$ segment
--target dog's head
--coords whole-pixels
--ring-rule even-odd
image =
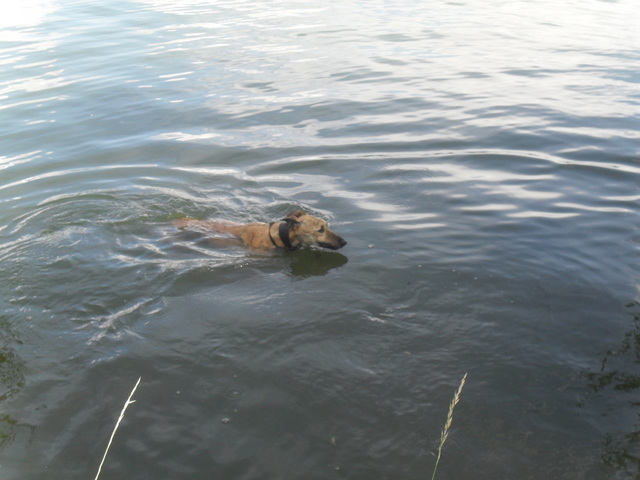
[[[315,245],[325,248],[336,250],[341,248],[347,244],[345,240],[330,230],[326,221],[298,210],[289,214],[283,221],[288,223],[291,242],[294,246],[309,247]]]

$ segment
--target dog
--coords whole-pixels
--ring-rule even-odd
[[[322,219],[305,213],[300,209],[289,214],[278,222],[241,224],[206,220],[198,220],[186,218],[179,219],[174,222],[178,228],[183,229],[190,227],[234,235],[246,247],[252,249],[277,249],[292,250],[317,246],[337,251],[348,243],[341,237],[330,230],[326,221]]]

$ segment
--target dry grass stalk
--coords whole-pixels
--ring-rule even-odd
[[[113,440],[116,432],[121,422],[124,417],[125,412],[127,408],[131,403],[135,403],[135,400],[131,400],[141,380],[141,376],[136,383],[127,400],[124,405],[119,417],[113,430],[101,462],[94,480],[98,480],[101,472],[102,467],[104,463]]]
[[[465,373],[455,394],[450,404],[448,413],[446,421],[443,429],[441,433],[441,437],[438,449],[437,459],[436,460],[432,476],[432,480],[434,480],[440,459],[441,459],[442,449],[448,437],[449,432],[452,422],[453,416],[453,412],[458,402],[459,402],[461,393],[467,378],[467,373]]]

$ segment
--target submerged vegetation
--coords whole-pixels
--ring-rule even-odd
[[[595,393],[610,393],[606,397],[610,403],[609,408],[614,412],[626,411],[635,413],[637,420],[628,424],[626,431],[618,431],[607,434],[602,443],[602,460],[604,464],[617,470],[623,471],[633,479],[640,479],[640,412],[640,402],[637,397],[640,390],[640,376],[638,367],[640,366],[640,301],[634,301],[625,306],[630,309],[633,319],[618,348],[607,351],[602,361],[598,371],[586,371],[584,376],[590,389]],[[618,393],[615,397],[612,392]]]

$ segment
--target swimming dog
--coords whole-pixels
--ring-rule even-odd
[[[326,221],[322,219],[305,213],[298,209],[279,221],[268,223],[261,223],[239,224],[234,223],[208,220],[198,220],[187,218],[178,219],[174,222],[177,227],[181,229],[192,227],[200,229],[230,234],[238,238],[243,245],[252,249],[272,249],[276,248],[288,250],[316,246],[336,250],[344,247],[347,243],[344,239],[330,230]]]

